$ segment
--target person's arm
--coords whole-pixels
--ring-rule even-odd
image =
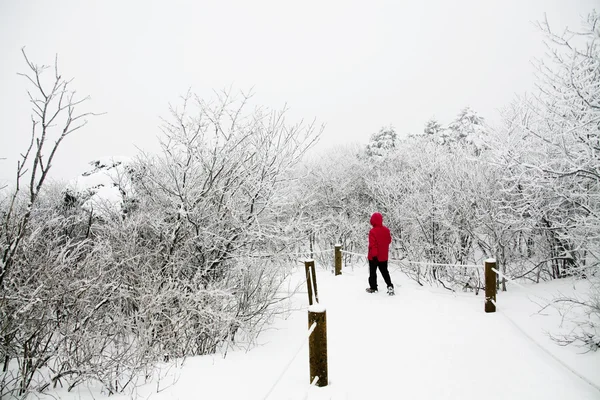
[[[373,229],[371,229],[369,233],[369,252],[368,254],[372,256],[372,259],[377,257],[378,253],[377,250],[377,246],[375,234]]]

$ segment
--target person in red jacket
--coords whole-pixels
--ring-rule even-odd
[[[383,218],[381,214],[377,212],[371,215],[370,223],[373,226],[368,235],[369,245],[368,249],[369,271],[369,288],[365,289],[369,293],[374,293],[378,291],[377,287],[377,269],[378,267],[387,286],[388,295],[394,295],[394,287],[391,280],[388,269],[388,260],[389,246],[392,240],[389,229],[383,225]]]

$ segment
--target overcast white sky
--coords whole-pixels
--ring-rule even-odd
[[[384,125],[393,124],[399,133],[421,132],[426,121],[434,115],[445,125],[467,104],[489,120],[517,94],[532,88],[534,69],[530,60],[543,56],[542,36],[532,24],[546,13],[551,25],[561,32],[566,26],[578,28],[581,16],[600,6],[600,0],[396,1],[284,1],[253,0],[223,1],[22,0],[0,0],[0,158],[0,179],[12,178],[18,154],[26,144],[30,129],[27,83],[15,73],[26,69],[20,50],[25,45],[30,58],[40,64],[51,64],[57,52],[63,75],[73,77],[78,93],[91,95],[93,110],[108,114],[92,119],[86,128],[69,137],[59,154],[52,177],[69,179],[87,169],[86,163],[97,157],[135,155],[136,146],[155,151],[161,116],[167,116],[168,106],[190,87],[202,97],[211,98],[213,89],[232,88],[246,90],[253,87],[257,103],[274,109],[288,103],[291,120],[303,119],[327,123],[320,148],[343,142],[367,142],[370,135]]]

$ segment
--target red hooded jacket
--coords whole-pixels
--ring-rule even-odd
[[[389,229],[383,225],[383,216],[379,213],[374,213],[371,217],[370,222],[373,227],[369,233],[369,240],[368,259],[371,260],[375,257],[380,261],[388,261],[389,246],[392,240]]]

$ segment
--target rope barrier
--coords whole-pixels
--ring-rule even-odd
[[[336,250],[334,248],[330,248],[332,249],[323,250],[315,252],[312,253],[319,254],[319,253],[332,252]]]
[[[408,266],[402,264],[402,261],[393,260],[389,260],[389,266],[395,268],[391,270],[394,272],[400,270],[405,273],[406,272],[402,269],[408,268]]]
[[[412,264],[426,265],[441,266],[447,267],[468,268],[483,268],[483,266],[481,265],[457,264],[445,264],[441,263],[425,262],[419,262],[407,260],[403,260],[391,259],[390,261],[404,262]]]
[[[529,289],[522,285],[518,283],[514,280],[508,277],[501,272],[495,268],[492,268],[492,271],[502,278],[503,278],[510,282],[516,286],[519,287],[524,290],[531,293],[530,289]]]
[[[296,352],[277,379],[263,399],[265,400],[270,396],[272,392],[283,377],[306,343],[310,337],[316,327],[316,322],[314,322],[309,329],[307,335],[304,339]]]
[[[333,247],[332,249],[321,250],[317,251],[313,251],[307,250],[309,251],[299,252],[285,253],[282,255],[289,255],[287,256],[298,255],[319,254],[328,252],[332,252],[334,251]]]
[[[421,262],[413,261],[402,259],[390,259],[387,261],[401,262],[413,264],[424,265],[443,266],[447,267],[470,268],[484,268],[480,265],[471,264],[473,265],[465,264],[448,264],[428,262]],[[342,253],[365,257],[367,257],[367,254],[364,254],[341,250]]]
[[[508,277],[504,274],[495,268],[492,268],[492,271],[496,273],[499,277],[501,277],[505,279],[509,282],[522,289],[531,295],[536,297],[541,300],[545,302],[549,302],[548,300],[535,293],[528,288],[520,284],[513,279]]]
[[[345,250],[341,250],[341,253],[345,254],[349,254],[363,257],[367,257],[367,255],[366,254],[362,254],[348,251]]]
[[[532,342],[544,352],[565,368],[585,382],[600,392],[600,387],[576,371],[549,351],[518,325],[516,322],[500,309],[497,306],[497,310],[519,331]],[[496,302],[491,298],[492,303],[496,306]]]
[[[329,249],[325,250],[313,251],[311,252],[310,250],[303,252],[296,252],[284,253],[284,252],[265,254],[248,254],[242,255],[242,256],[250,258],[270,258],[278,256],[281,257],[287,256],[317,254],[329,252],[333,252],[335,250],[333,249]]]
[[[254,258],[268,258],[278,256],[295,256],[302,255],[319,254],[328,252],[332,252],[335,250],[333,249],[325,249],[327,250],[312,251],[308,250],[303,252],[297,252],[283,253],[285,252],[266,254],[248,254],[244,255],[245,257]]]

